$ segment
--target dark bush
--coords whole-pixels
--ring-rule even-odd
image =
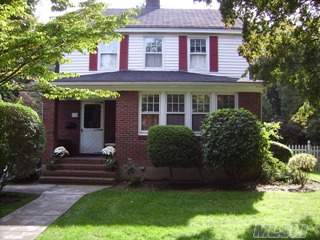
[[[273,141],[270,141],[270,149],[274,157],[278,159],[279,160],[284,163],[288,163],[289,159],[293,156],[293,151],[287,146],[281,143]]]
[[[163,167],[176,168],[180,167],[185,168],[197,166],[199,164],[201,157],[201,153],[199,143],[193,133],[191,129],[183,126],[154,126],[149,129],[148,138],[148,149],[150,158],[154,166],[159,167]]]
[[[310,140],[312,144],[316,145],[320,145],[320,119],[315,119],[311,120],[307,128],[307,136],[308,140]]]
[[[0,167],[8,166],[9,174],[17,179],[26,178],[35,173],[36,167],[40,159],[44,146],[44,134],[42,122],[36,112],[30,108],[22,105],[3,102],[0,101],[0,160]]]
[[[232,109],[222,109],[209,115],[204,121],[202,128],[203,146],[205,163],[210,167],[216,168],[223,167],[226,173],[235,180],[240,180],[243,176],[247,178],[250,177],[244,175],[253,171],[257,174],[261,172],[261,167],[266,154],[268,153],[268,138],[262,125],[251,112],[243,109],[236,110]]]
[[[282,143],[287,144],[306,144],[307,141],[305,132],[303,127],[300,125],[294,122],[288,122],[282,124],[280,130],[280,135],[281,135],[283,139],[281,141]]]

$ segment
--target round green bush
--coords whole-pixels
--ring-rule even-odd
[[[154,126],[149,129],[148,138],[148,150],[150,158],[154,166],[159,167],[167,167],[172,168],[179,167],[186,168],[196,166],[198,165],[201,158],[201,154],[199,142],[194,135],[191,129],[183,126]]]
[[[235,180],[240,180],[241,176],[248,178],[247,174],[253,171],[257,174],[261,172],[261,167],[268,149],[268,138],[266,135],[261,123],[258,121],[252,113],[246,110],[242,109],[237,110],[233,109],[223,109],[212,113],[205,119],[202,128],[204,159],[207,165],[214,168],[223,167],[226,173]]]
[[[287,146],[281,143],[273,141],[270,141],[270,149],[274,157],[285,163],[288,163],[289,159],[293,156],[293,151]]]
[[[304,153],[300,153],[302,154],[297,154],[290,158],[288,164],[289,169],[293,172],[292,177],[293,175],[293,182],[300,183],[302,187],[307,183],[308,177],[307,173],[314,171],[317,161],[317,160],[313,155]]]
[[[41,120],[36,112],[30,108],[19,104],[8,103],[0,101],[0,155],[0,165],[1,169],[8,165],[10,175],[15,177],[17,179],[25,178],[35,173],[36,166],[39,161],[44,148],[44,135],[43,126]]]

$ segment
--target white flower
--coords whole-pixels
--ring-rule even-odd
[[[116,151],[114,147],[112,146],[108,146],[106,147],[101,150],[102,154],[108,156],[112,156],[114,155]]]
[[[62,146],[58,146],[60,147],[55,148],[53,154],[55,157],[59,157],[61,158],[65,156],[65,155],[69,155],[69,154],[68,150],[64,147]]]

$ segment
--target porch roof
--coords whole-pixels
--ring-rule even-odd
[[[110,72],[98,73],[94,74],[82,75],[78,77],[72,78],[65,78],[57,80],[56,82],[61,83],[88,83],[92,82],[117,83],[175,83],[179,82],[194,83],[251,83],[259,83],[263,81],[254,81],[224,76],[210,75],[194,73],[187,72],[171,71],[117,71],[115,72]]]

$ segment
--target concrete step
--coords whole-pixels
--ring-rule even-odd
[[[87,177],[106,178],[114,178],[116,175],[116,173],[111,171],[97,171],[79,170],[57,170],[51,171],[47,170],[42,172],[42,176],[52,176],[71,177]]]
[[[114,178],[105,178],[85,177],[75,177],[55,176],[41,176],[39,180],[41,182],[40,183],[59,184],[79,184],[98,185],[108,185],[116,183]]]
[[[106,169],[105,165],[103,164],[75,164],[57,163],[52,166],[53,170],[75,170],[92,171],[105,171]]]
[[[81,157],[66,157],[68,158],[64,158],[57,160],[57,164],[61,163],[64,164],[103,164],[105,160],[105,159],[101,157],[102,158],[92,157],[85,157],[87,158]]]

